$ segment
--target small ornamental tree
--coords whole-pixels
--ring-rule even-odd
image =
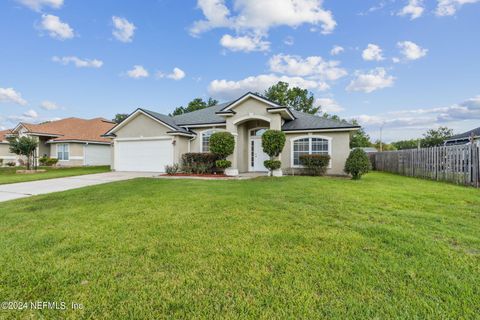
[[[234,153],[235,141],[234,137],[231,133],[227,132],[218,132],[211,135],[209,142],[211,152],[217,155],[219,159],[215,163],[218,168],[225,169],[231,166],[231,161],[225,159],[230,155]]]
[[[277,130],[267,130],[262,136],[262,146],[263,150],[271,159],[264,161],[264,166],[271,171],[279,169],[281,166],[281,162],[274,159],[279,156],[282,151],[285,145],[286,138],[284,132]]]
[[[24,136],[22,137],[15,137],[9,138],[9,146],[10,152],[21,156],[25,156],[27,160],[26,162],[27,170],[30,170],[31,166],[31,162],[35,151],[38,145],[37,140],[32,137]]]
[[[352,175],[352,179],[359,180],[363,174],[368,173],[371,168],[371,163],[366,153],[361,149],[358,148],[351,151],[346,161],[345,167],[344,171],[347,173]]]

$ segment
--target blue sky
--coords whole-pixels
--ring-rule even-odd
[[[200,0],[84,1],[72,0],[5,0],[0,4],[0,128],[10,128],[20,121],[36,122],[72,116],[90,118],[98,116],[112,118],[115,113],[129,113],[137,107],[143,107],[166,113],[196,97],[214,97],[222,101],[233,99],[247,90],[261,91],[280,79],[312,90],[324,110],[346,118],[358,118],[375,140],[382,126],[385,140],[416,137],[429,128],[447,125],[459,132],[480,126],[480,0],[364,0],[360,1],[306,0]]]

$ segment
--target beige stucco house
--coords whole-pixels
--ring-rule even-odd
[[[229,158],[233,166],[227,171],[231,175],[246,172],[263,172],[267,170],[262,163],[269,158],[262,150],[261,135],[268,129],[282,130],[286,135],[286,144],[280,156],[283,173],[290,174],[300,167],[299,156],[303,154],[327,154],[331,156],[328,174],[343,174],[344,165],[349,152],[350,133],[360,127],[348,123],[336,121],[296,111],[279,105],[253,93],[247,93],[237,100],[189,113],[172,117],[144,109],[137,109],[122,122],[108,131],[105,135],[113,138],[114,158],[112,169],[119,171],[141,171],[164,172],[165,166],[181,162],[181,155],[187,152],[209,152],[209,136],[214,132],[227,131],[235,136],[235,151]]]
[[[74,117],[37,124],[20,123],[13,129],[0,132],[0,159],[3,159],[3,164],[10,162],[17,162],[20,160],[16,155],[9,152],[9,144],[7,140],[7,136],[27,136],[34,137],[38,142],[38,146],[36,152],[37,158],[44,156],[58,159],[57,166],[76,166],[111,165],[112,159],[112,152],[111,139],[102,136],[105,131],[109,130],[115,126],[115,123],[102,118],[87,119],[73,118]]]

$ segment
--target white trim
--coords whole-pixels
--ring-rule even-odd
[[[361,128],[333,128],[329,129],[321,129],[301,130],[281,130],[286,134],[290,134],[307,133],[324,132],[351,131],[356,131],[360,129]]]
[[[294,165],[294,143],[296,140],[305,139],[309,139],[309,154],[311,154],[312,148],[312,139],[310,138],[317,138],[324,139],[328,141],[328,154],[330,157],[330,159],[328,167],[330,169],[332,166],[332,139],[331,137],[318,135],[309,134],[307,135],[291,138],[290,139],[290,153],[291,159],[290,157],[291,162],[290,164],[291,168],[303,168],[303,166],[301,165]]]
[[[252,115],[247,115],[239,118],[234,121],[233,124],[234,125],[236,125],[241,122],[245,120],[251,120],[255,119],[259,120],[263,120],[270,123],[271,121],[271,119],[267,117],[259,115],[251,114]]]
[[[286,107],[282,107],[280,108],[270,109],[270,111],[267,107],[267,112],[275,114],[285,112],[288,116],[290,120],[295,120],[295,116],[293,114],[290,110],[290,109]]]
[[[0,159],[5,160],[16,160],[17,158],[17,156],[0,156]]]
[[[82,140],[62,140],[58,141],[48,141],[45,143],[50,144],[54,144],[71,143],[75,143],[92,144],[106,145],[110,145],[113,143],[109,142],[101,142]]]
[[[138,141],[157,140],[173,140],[173,137],[171,136],[156,136],[152,137],[139,137],[121,138],[115,138],[114,141],[122,142],[123,141]]]
[[[247,99],[252,98],[253,98],[260,101],[265,103],[273,107],[282,107],[282,106],[267,100],[255,95],[251,93],[248,93],[233,103],[228,106],[228,107],[221,110],[222,111],[227,111],[231,109],[240,104]]]
[[[120,123],[108,131],[105,135],[108,135],[117,131],[134,118],[140,113],[161,124],[165,126],[173,131],[176,131],[177,129],[158,119],[152,116],[140,109],[137,109],[137,110]]]
[[[76,160],[82,160],[85,158],[82,156],[69,156],[69,160],[65,160],[65,161]]]
[[[188,133],[176,132],[173,132],[169,133],[166,134],[173,136],[177,136],[192,137],[196,135]]]

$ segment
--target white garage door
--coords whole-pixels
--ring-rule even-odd
[[[173,154],[172,139],[166,140],[147,140],[125,141],[117,141],[117,146],[115,152],[116,161],[115,166],[115,171],[133,171],[156,172],[165,172],[165,165],[171,165],[173,161]]]
[[[87,144],[85,147],[85,164],[90,166],[99,165],[111,165],[111,158],[112,154],[110,145],[104,145]]]

